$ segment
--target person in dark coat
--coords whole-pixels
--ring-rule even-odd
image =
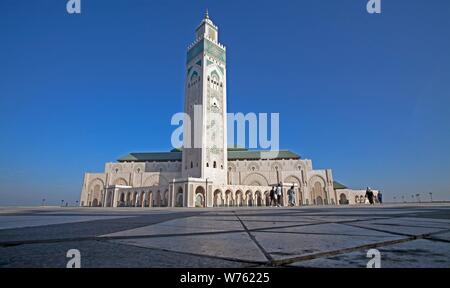
[[[370,187],[367,187],[366,191],[366,195],[365,195],[368,200],[370,204],[370,205],[374,205],[374,194],[372,190],[371,191]]]
[[[276,205],[275,193],[275,189],[273,186],[272,188],[269,195],[270,197],[270,206],[274,206],[274,204]]]

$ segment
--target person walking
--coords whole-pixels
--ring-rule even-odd
[[[369,188],[371,187],[367,187],[366,191],[366,195],[365,195],[368,200],[370,205],[374,205],[374,198],[373,200],[374,195],[373,191]]]
[[[272,188],[269,195],[270,195],[270,204],[268,205],[272,206],[276,205],[276,198],[275,191],[275,187],[272,187]]]
[[[282,198],[282,190],[281,183],[279,183],[276,189],[277,199],[277,207],[278,207],[282,206],[282,202],[281,204]]]
[[[293,207],[294,205],[295,207],[295,193],[294,186],[290,186],[292,187],[289,189],[287,193],[288,193],[289,206]]]
[[[378,191],[377,197],[379,204],[382,204],[382,195],[381,191]]]

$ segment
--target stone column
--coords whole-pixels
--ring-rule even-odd
[[[112,196],[113,200],[112,207],[116,207],[115,208],[119,205],[117,205],[118,192],[116,188],[114,188],[113,191],[113,198]]]
[[[169,207],[175,207],[175,179],[173,179],[172,186],[170,190],[169,188],[169,200],[170,198],[169,203]]]
[[[211,186],[209,181],[208,184],[206,188],[206,198],[207,200],[205,204],[205,207],[213,207],[214,197],[213,193],[212,184]]]

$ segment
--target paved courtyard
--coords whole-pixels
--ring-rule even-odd
[[[424,204],[419,205],[401,205],[337,207],[271,208],[217,208],[213,209],[161,208],[146,209],[134,208],[57,208],[53,207],[33,208],[0,208],[0,267],[65,267],[68,260],[65,255],[69,249],[78,249],[81,254],[81,267],[291,267],[366,267],[368,250],[375,248],[381,252],[381,267],[450,267],[450,204]]]

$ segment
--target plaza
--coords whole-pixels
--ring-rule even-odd
[[[368,261],[367,251],[374,248],[381,252],[381,267],[450,267],[450,203],[414,204],[402,204],[335,206],[317,206],[282,208],[271,207],[213,208],[102,208],[64,207],[0,208],[0,267],[66,267],[68,249],[79,249],[81,256],[81,267],[187,267],[191,268],[210,267],[300,267],[365,268]]]

